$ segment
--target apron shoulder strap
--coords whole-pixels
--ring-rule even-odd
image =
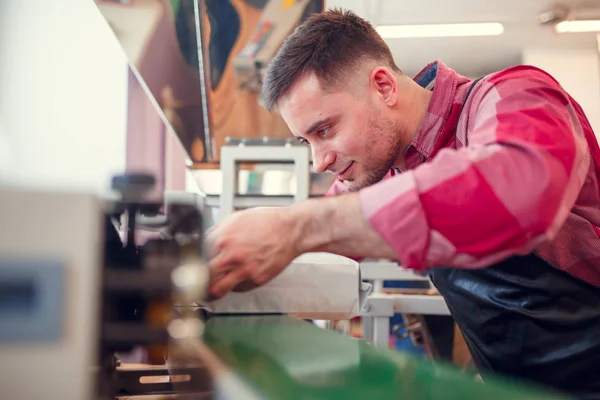
[[[470,86],[466,95],[463,103],[461,109],[461,114],[468,99],[472,91],[476,85],[483,77],[479,77],[479,78],[473,81]]]
[[[470,86],[465,97],[459,113],[456,122],[457,120],[457,127],[459,122],[466,103],[473,89],[476,85],[483,77],[479,77],[479,78],[473,81]],[[454,147],[457,148],[457,138],[455,133],[454,138]]]

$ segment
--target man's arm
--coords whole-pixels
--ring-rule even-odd
[[[293,216],[291,220],[295,221],[294,231],[298,248],[298,253],[315,252],[329,252],[355,259],[374,258],[381,258],[396,259],[394,251],[371,226],[367,220],[363,217],[358,193],[348,193],[322,199],[313,199],[291,206]]]
[[[307,238],[309,243],[297,242],[307,249],[299,248],[300,253],[311,251],[323,251],[343,255],[359,262],[368,258],[381,258],[396,259],[394,252],[370,225],[366,219],[360,218],[361,211],[357,193],[350,192],[349,187],[336,179],[324,195],[329,200],[316,202],[312,200],[308,202],[301,203],[294,211],[297,215],[294,219],[308,223],[300,227],[302,237]],[[329,232],[329,221],[333,219],[337,220],[336,226],[331,228],[340,230],[336,233]],[[342,237],[344,233],[352,232],[363,232],[359,237]],[[397,174],[391,169],[381,181],[391,178]],[[320,218],[311,218],[317,207]],[[336,236],[335,243],[327,241]]]
[[[578,196],[590,162],[584,134],[565,93],[542,73],[535,77],[517,75],[490,86],[480,105],[469,140],[469,146],[458,150],[443,149],[430,162],[356,193],[294,205],[298,248],[302,251],[328,251],[351,257],[396,258],[406,267],[421,270],[436,266],[483,267],[513,255],[530,253],[541,242],[552,238],[563,222]]]

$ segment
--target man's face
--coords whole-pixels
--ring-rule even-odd
[[[380,98],[376,90],[370,90],[367,83],[362,88],[356,84],[351,89],[340,91],[324,91],[313,73],[300,78],[292,88],[287,96],[280,101],[279,108],[281,115],[296,138],[311,147],[315,172],[320,173],[330,171],[351,190],[355,191],[380,181],[394,164],[400,152],[401,140],[398,123],[392,119],[390,110]]]

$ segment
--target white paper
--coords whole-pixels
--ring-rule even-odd
[[[339,320],[350,319],[358,315],[361,307],[361,300],[365,298],[365,292],[370,292],[370,285],[361,283],[359,264],[348,258],[328,253],[308,253],[297,258],[280,274],[265,285],[246,292],[231,292],[222,298],[205,305],[214,313],[225,314],[239,313],[244,314],[254,313],[263,314],[282,313],[301,318],[331,320]]]

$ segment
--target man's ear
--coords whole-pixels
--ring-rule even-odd
[[[388,69],[384,67],[377,67],[371,72],[370,79],[370,83],[377,94],[386,105],[391,106],[395,105],[398,99],[398,82],[394,74]]]

